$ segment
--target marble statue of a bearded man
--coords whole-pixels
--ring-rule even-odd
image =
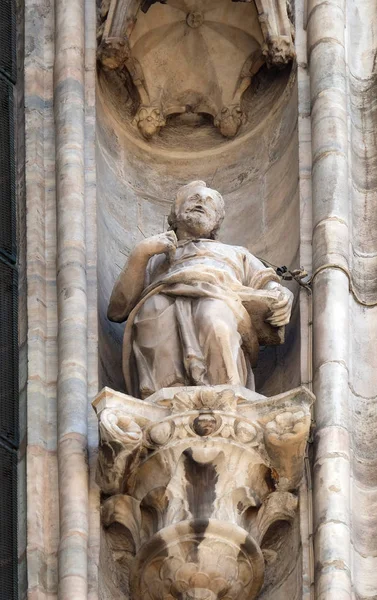
[[[238,384],[254,390],[254,379],[251,367],[255,365],[260,344],[281,344],[284,326],[289,320],[292,303],[292,293],[280,285],[279,278],[273,269],[267,268],[245,248],[224,244],[215,239],[224,216],[224,203],[221,195],[201,181],[194,181],[179,189],[169,219],[170,231],[142,240],[132,252],[114,287],[108,310],[108,318],[119,323],[127,319],[123,347],[123,369],[128,393],[144,398],[164,387],[199,385]]]

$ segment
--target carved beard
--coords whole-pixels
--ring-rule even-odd
[[[217,226],[217,222],[216,222],[205,214],[193,210],[186,212],[180,216],[180,218],[177,224],[182,228],[186,229],[190,234],[197,238],[210,238],[212,233]]]

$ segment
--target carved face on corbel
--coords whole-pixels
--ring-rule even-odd
[[[235,136],[245,119],[245,117],[239,104],[233,106],[227,107],[223,107],[220,113],[214,121],[214,125],[219,128],[222,135],[230,138]]]
[[[160,109],[156,107],[141,107],[138,112],[134,120],[134,122],[145,139],[151,139],[160,129],[166,122],[161,113]]]

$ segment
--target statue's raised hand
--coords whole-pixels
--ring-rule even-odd
[[[174,253],[177,246],[177,239],[176,235],[174,231],[169,231],[145,239],[138,244],[138,250],[147,255],[151,257],[158,254],[166,253],[168,256]]]

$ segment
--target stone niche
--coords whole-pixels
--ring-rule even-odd
[[[279,266],[284,264],[294,268],[299,267],[300,220],[298,180],[297,96],[296,73],[294,65],[278,71],[272,79],[270,70],[261,71],[245,95],[250,108],[248,120],[234,139],[221,137],[208,120],[192,121],[179,115],[173,117],[151,141],[145,141],[124,117],[119,100],[125,98],[115,93],[103,71],[99,73],[97,88],[96,123],[97,164],[98,277],[100,381],[113,389],[125,391],[121,367],[123,326],[107,321],[106,314],[112,287],[132,248],[142,239],[167,229],[171,203],[179,186],[193,179],[200,179],[221,192],[226,203],[226,217],[221,228],[219,238],[222,242],[243,245],[255,254]],[[299,314],[297,298],[298,285],[290,287],[296,296],[291,323],[287,328],[285,345],[261,349],[256,373],[257,389],[263,394],[272,395],[300,384]]]
[[[256,598],[294,598],[296,573],[280,593],[279,588],[290,568],[297,529],[298,487],[303,476],[304,455],[311,422],[310,409],[314,396],[303,387],[268,399],[241,386],[212,386],[161,389],[144,401],[105,388],[92,403],[98,415],[101,439],[97,472],[97,481],[103,493],[102,514],[105,571],[103,575],[104,598],[129,598],[133,600],[252,600]]]
[[[126,0],[103,0],[100,13],[98,59],[103,71],[113,74],[118,83],[119,95],[127,95],[130,104],[122,113],[145,139],[150,139],[158,133],[172,115],[204,116],[212,122],[222,136],[232,138],[248,120],[248,107],[243,98],[253,79],[264,64],[270,67],[284,67],[294,59],[293,29],[286,0],[263,0],[233,3],[229,0],[165,0],[161,2]]]
[[[220,1],[215,3],[197,2],[198,11],[189,9],[184,3],[113,2],[102,5],[99,27],[96,121],[97,141],[98,290],[100,378],[104,390],[94,402],[100,424],[101,441],[98,480],[102,490],[102,525],[99,578],[101,600],[148,598],[227,598],[277,600],[298,598],[302,595],[301,566],[301,540],[298,490],[309,423],[310,394],[296,387],[300,385],[300,320],[296,285],[292,316],[284,345],[261,349],[255,375],[258,394],[245,390],[161,390],[157,396],[143,401],[125,395],[120,359],[124,326],[107,321],[106,314],[112,287],[132,248],[139,240],[167,229],[167,215],[178,186],[200,178],[223,193],[227,215],[220,231],[220,241],[241,245],[276,265],[299,266],[300,216],[298,186],[297,88],[292,26],[286,4]],[[235,136],[224,136],[215,121],[221,107],[232,103],[232,97],[216,93],[217,84],[225,95],[231,91],[222,85],[223,69],[230,69],[237,55],[238,80],[245,64],[256,66],[244,79],[239,101],[242,117]],[[177,30],[187,31],[183,44],[206,31],[217,37],[211,45],[215,54],[195,60],[179,45],[167,52],[166,37]],[[157,105],[165,124],[149,138],[140,131],[138,116],[140,109]],[[169,112],[168,107],[175,93],[176,73],[183,73],[195,93],[179,105],[186,111]],[[134,49],[144,73],[139,86],[133,69]],[[170,69],[154,70],[152,58],[164,56]],[[161,93],[151,99],[141,95],[146,81],[148,95],[158,88]],[[204,25],[212,6],[214,16],[211,27]],[[185,591],[173,586],[177,571]],[[230,48],[235,39],[243,41],[235,52]],[[209,90],[207,72],[216,75]],[[219,588],[209,588],[208,579],[215,579]],[[203,483],[192,487],[190,477]],[[206,95],[206,111],[199,104]],[[224,573],[231,587],[224,589]],[[245,60],[252,55],[260,63]],[[168,556],[179,555],[175,564]]]

